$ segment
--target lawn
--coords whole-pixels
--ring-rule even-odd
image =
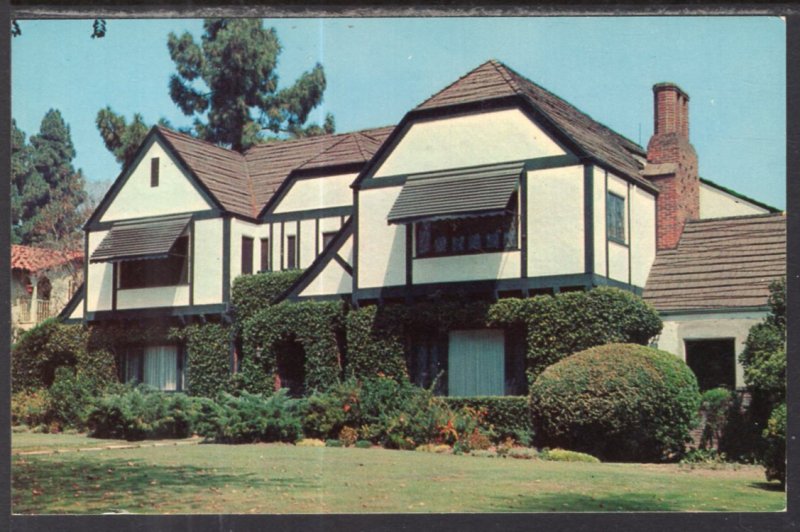
[[[779,511],[785,507],[784,493],[774,484],[764,483],[763,468],[690,469],[680,465],[591,464],[444,455],[379,449],[321,448],[258,444],[236,446],[203,444],[106,450],[12,457],[12,508],[14,513],[94,513],[122,511],[134,513],[249,513],[474,512],[629,511]],[[14,434],[14,450],[31,438]]]

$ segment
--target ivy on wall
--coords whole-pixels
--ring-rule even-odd
[[[226,390],[230,380],[230,349],[232,337],[231,327],[216,323],[206,323],[204,324],[194,324],[181,328],[173,328],[170,332],[170,338],[182,342],[187,355],[187,371],[186,376],[187,390],[190,395],[208,397],[215,397],[218,393]]]
[[[288,271],[265,272],[249,275],[243,275],[236,278],[233,283],[231,294],[231,301],[236,311],[236,321],[240,324],[253,316],[266,306],[274,303],[276,299],[292,286],[302,274],[304,270],[286,270]]]

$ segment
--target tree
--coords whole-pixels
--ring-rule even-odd
[[[180,36],[170,33],[167,46],[178,71],[169,79],[170,96],[183,113],[189,116],[206,114],[207,120],[196,118],[194,124],[195,133],[201,138],[240,151],[262,140],[265,130],[277,135],[284,134],[294,137],[332,132],[334,127],[332,115],[328,115],[323,126],[313,124],[304,127],[311,111],[321,102],[326,83],[323,67],[317,63],[311,71],[303,73],[291,87],[278,90],[277,61],[281,48],[275,28],[265,29],[260,19],[205,19],[201,46],[197,44],[191,34],[187,32]]]
[[[49,193],[47,184],[41,176],[34,169],[31,158],[31,148],[26,142],[25,133],[18,128],[16,122],[12,119],[12,126],[11,139],[12,143],[11,156],[11,196],[10,200],[11,208],[12,243],[19,244],[29,243],[33,227],[36,222],[38,211],[47,201]]]
[[[73,249],[79,245],[82,219],[79,208],[86,198],[83,175],[80,170],[76,171],[71,163],[76,153],[71,139],[69,126],[65,123],[59,111],[50,109],[42,120],[39,133],[30,138],[29,155],[30,171],[26,178],[31,181],[22,188],[25,208],[21,212],[21,221],[19,238],[21,243],[30,244],[49,244],[53,247],[62,247],[66,249]],[[36,194],[30,193],[26,195],[25,190],[35,187]]]
[[[132,123],[127,124],[124,117],[116,113],[108,106],[99,111],[96,118],[96,124],[105,145],[121,165],[126,166],[131,162],[139,146],[146,136],[149,128],[140,114],[134,114]]]

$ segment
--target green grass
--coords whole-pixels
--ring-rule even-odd
[[[123,510],[134,513],[213,513],[510,512],[597,511],[778,511],[785,507],[784,493],[765,481],[761,467],[724,468],[719,470],[691,469],[675,465],[611,464],[572,463],[446,455],[373,449],[300,447],[262,444],[231,446],[208,444],[12,457],[12,508],[14,513],[97,513]]]

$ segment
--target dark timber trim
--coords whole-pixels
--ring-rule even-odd
[[[193,218],[190,223],[190,255],[189,298],[189,305],[194,306],[195,273],[196,261],[195,259],[196,255],[196,232],[195,221]]]
[[[112,264],[112,299],[111,306],[112,310],[117,310],[118,287],[119,275],[119,263],[115,261]]]
[[[352,284],[353,295],[357,294],[358,290],[359,253],[359,192],[358,188],[354,188],[353,193],[353,212],[348,223],[352,222],[353,267]],[[358,304],[354,296],[353,302]]]
[[[274,264],[274,255],[273,251],[275,242],[273,236],[273,230],[274,224],[270,223],[269,226],[269,271],[275,271]]]
[[[407,287],[411,287],[413,284],[413,250],[414,224],[404,224],[405,238],[405,282]]]
[[[100,321],[120,319],[136,319],[157,318],[199,315],[224,314],[227,309],[227,305],[223,303],[221,304],[213,304],[189,306],[133,309],[101,311],[91,312],[86,317],[86,321]]]
[[[585,265],[584,269],[585,273],[590,274],[594,272],[594,199],[593,165],[587,163],[584,167],[584,243]]]
[[[273,214],[267,214],[261,219],[261,223],[307,220],[311,219],[333,217],[350,215],[352,208],[351,206],[341,206],[339,207],[330,207],[324,208]]]
[[[295,268],[301,268],[301,222],[298,220],[296,223],[296,227],[295,260]]]
[[[527,235],[528,221],[528,197],[527,193],[528,185],[528,170],[524,169],[520,174],[519,193],[519,213],[520,211],[519,221],[520,225],[518,233],[520,238],[519,247],[521,255],[520,260],[521,267],[520,272],[520,276],[523,280],[528,277],[528,239]]]
[[[404,185],[407,179],[407,175],[396,175],[377,178],[371,178],[360,183],[359,188],[362,190],[381,188],[386,188]]]
[[[337,253],[333,254],[333,258],[348,274],[352,276],[353,270],[352,266],[343,258]]]
[[[83,305],[85,298],[85,282],[79,286],[65,306],[58,314],[58,318],[63,321],[71,323],[77,323],[82,321],[82,319],[69,320],[69,316],[77,309],[79,304]]]
[[[315,252],[314,257],[318,256],[320,251],[319,247],[320,227],[320,219],[316,217],[315,222]]]
[[[230,294],[231,260],[231,218],[228,216],[223,216],[223,273],[222,298],[223,302],[228,303],[230,299]]]
[[[84,236],[84,256],[83,271],[84,275],[83,280],[84,291],[85,293],[83,300],[83,313],[84,319],[88,312],[88,295],[89,261],[89,231],[85,229]]]
[[[609,239],[608,228],[608,196],[609,192],[608,187],[608,171],[604,171],[604,195],[603,199],[604,203],[605,218],[604,223],[605,247],[605,271],[604,273],[606,277],[610,277]]]
[[[280,256],[279,271],[284,271],[284,251],[285,229],[285,224],[282,220],[280,224],[281,229],[280,234],[281,232],[280,239]]]

